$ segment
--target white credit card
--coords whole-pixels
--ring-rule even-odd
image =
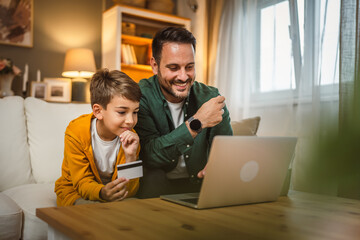
[[[142,160],[138,160],[136,161],[117,165],[117,174],[118,178],[124,177],[125,178],[130,180],[131,179],[142,177],[143,175]]]

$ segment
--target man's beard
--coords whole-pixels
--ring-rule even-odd
[[[177,92],[173,90],[172,86],[176,83],[185,83],[185,82],[190,85],[194,80],[195,79],[189,78],[184,82],[185,81],[176,80],[176,79],[168,81],[168,82],[165,87],[161,84],[160,83],[160,88],[170,95],[177,99],[178,99],[179,102],[187,98],[188,94],[189,96],[191,85],[190,87],[187,91],[189,92],[185,95],[187,96],[177,94]],[[167,82],[167,81],[163,79],[161,74],[159,70],[158,75],[159,82]]]

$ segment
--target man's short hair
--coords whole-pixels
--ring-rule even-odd
[[[192,44],[195,52],[196,48],[196,40],[192,33],[186,29],[181,27],[167,27],[157,32],[153,40],[152,44],[152,48],[153,56],[158,65],[160,63],[162,51],[162,50],[164,43],[170,42],[179,43]]]
[[[90,85],[91,105],[97,104],[101,105],[105,110],[108,104],[114,96],[120,96],[132,101],[136,102],[140,102],[141,95],[141,91],[139,85],[126,74],[120,71],[116,70],[110,71],[107,69],[101,69],[96,72],[92,77]]]

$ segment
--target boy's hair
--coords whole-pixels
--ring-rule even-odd
[[[121,96],[129,100],[136,102],[140,102],[141,95],[141,91],[139,85],[133,80],[129,76],[122,72],[117,70],[110,71],[107,69],[100,69],[92,77],[90,85],[91,105],[97,104],[101,105],[105,110],[108,104],[114,96]]]
[[[157,64],[159,65],[160,63],[162,51],[162,46],[163,48],[164,43],[170,42],[179,43],[192,44],[195,52],[196,48],[196,40],[192,33],[186,29],[181,27],[166,27],[156,33],[152,43],[152,48],[153,56]]]

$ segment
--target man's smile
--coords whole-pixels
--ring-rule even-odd
[[[188,86],[191,81],[192,80],[188,80],[186,81],[174,81],[171,83],[178,91],[182,91],[186,90]]]

